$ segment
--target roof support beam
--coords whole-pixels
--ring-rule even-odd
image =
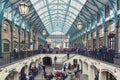
[[[93,18],[94,15],[97,16],[94,14],[92,14],[89,9],[85,6],[82,8],[85,9],[87,11],[89,11],[87,12],[91,15],[91,19],[92,19],[96,20],[94,16]]]
[[[35,11],[39,12],[41,9],[42,9],[48,6],[47,5],[51,6],[56,5],[58,4],[56,3],[48,3],[48,4],[42,7]],[[75,7],[70,5],[70,7],[77,11],[80,11]],[[68,4],[66,3],[59,3],[59,5],[67,5],[68,7]]]
[[[63,32],[63,28],[65,24],[67,15],[68,13],[71,1],[72,0],[69,0],[69,4],[66,9],[66,11],[63,22],[62,28],[62,32]]]
[[[66,11],[66,9],[51,9],[50,11],[54,11],[58,10],[62,12],[62,11]],[[70,13],[74,15],[74,16],[78,16],[76,14],[71,11],[67,11]],[[43,12],[42,14],[38,15],[41,16],[48,12],[48,11]]]
[[[52,20],[50,12],[49,5],[47,5],[48,13],[50,18],[51,26],[52,30],[54,31]],[[48,0],[46,0],[46,4],[48,4]]]
[[[98,0],[95,0],[98,2],[104,6],[105,6],[105,4]]]
[[[35,11],[29,18],[25,18],[29,20],[30,19],[37,13]]]

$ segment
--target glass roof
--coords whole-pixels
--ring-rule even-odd
[[[82,3],[83,4],[85,4],[86,0],[31,0],[31,1],[35,8],[40,18],[44,24],[44,25],[49,33],[50,34],[54,32],[61,32],[65,34],[67,33],[74,21],[79,13],[83,6],[76,1],[78,1]]]

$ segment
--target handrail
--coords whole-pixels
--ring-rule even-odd
[[[33,50],[35,51],[24,51],[16,52],[12,52],[8,54],[5,54],[5,52],[2,58],[0,58],[0,68],[10,65],[17,62],[25,59],[39,54],[42,53],[38,50]]]
[[[93,58],[87,56],[81,55],[80,56],[88,57],[87,58],[95,60],[109,65],[120,68],[120,65],[119,65],[112,63],[105,61]]]
[[[72,58],[73,57],[75,56],[75,54],[69,54],[69,59],[68,58],[66,54],[65,58],[63,58],[62,62],[64,63],[66,61]],[[64,60],[65,59],[65,60]]]

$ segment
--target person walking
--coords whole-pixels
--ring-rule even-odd
[[[64,69],[65,72],[66,70],[66,68],[67,64],[65,63],[63,67]]]
[[[43,63],[42,67],[44,72],[45,72],[45,65]]]
[[[71,65],[69,61],[68,66],[69,71],[71,69]]]
[[[34,77],[32,73],[30,73],[29,76],[29,80],[34,80]]]
[[[55,55],[54,60],[54,66],[56,64],[57,58]]]
[[[98,75],[95,75],[95,79],[93,80],[98,80]]]
[[[67,59],[69,59],[69,51],[67,54]]]

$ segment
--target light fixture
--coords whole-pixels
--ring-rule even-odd
[[[28,14],[29,10],[29,6],[26,4],[25,0],[21,0],[21,2],[18,6],[19,10],[21,15],[25,15]]]
[[[42,33],[44,35],[46,35],[46,31],[44,29]]]
[[[82,28],[82,26],[81,22],[78,22],[77,27],[80,31]]]

